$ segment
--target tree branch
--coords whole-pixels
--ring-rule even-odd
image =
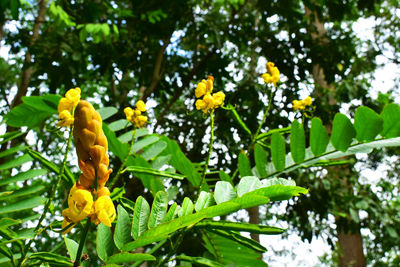
[[[20,104],[22,97],[26,95],[28,87],[31,77],[34,72],[34,69],[32,65],[32,57],[29,50],[35,43],[39,36],[39,32],[40,28],[43,23],[47,7],[47,0],[40,0],[39,5],[39,9],[38,14],[35,20],[33,31],[29,44],[28,49],[25,55],[23,70],[20,83],[18,86],[18,91],[12,102],[11,107],[12,108]]]
[[[141,99],[144,101],[148,98],[155,89],[157,86],[161,78],[161,67],[165,50],[170,43],[170,39],[163,41],[163,46],[161,46],[158,52],[156,60],[152,77],[152,80],[150,86],[146,88],[146,87],[140,90]]]

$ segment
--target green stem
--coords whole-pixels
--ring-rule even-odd
[[[118,181],[119,176],[123,173],[123,170],[131,153],[133,147],[135,135],[135,129],[133,129],[132,132],[132,137],[129,150],[122,163],[116,175],[111,179],[109,183],[109,187],[110,189],[113,188],[114,184]]]
[[[75,261],[73,266],[76,267],[80,266],[81,258],[82,253],[86,238],[90,228],[91,223],[89,218],[86,219],[86,224],[81,236],[81,237],[78,249],[76,256]]]
[[[156,267],[163,266],[174,253],[175,253],[179,246],[182,242],[186,232],[186,230],[182,230],[177,239],[173,244],[173,245],[170,251],[164,259],[156,265]]]
[[[252,139],[249,147],[248,147],[246,155],[248,156],[253,147],[257,140],[257,138],[266,119],[270,109],[271,108],[274,94],[274,92],[273,87],[270,92],[268,105],[266,109],[265,110],[263,117],[256,132],[252,137]],[[233,180],[236,176],[239,170],[239,168],[237,167],[234,172],[232,176],[232,178]]]
[[[260,132],[262,127],[265,122],[266,118],[269,113],[269,109],[271,108],[273,97],[274,92],[273,89],[271,89],[269,99],[268,105],[264,113],[261,123],[260,123],[258,128],[256,132],[252,138],[251,144],[250,147],[251,148],[254,144]]]
[[[205,176],[208,168],[211,155],[213,147],[214,129],[214,110],[212,110],[210,114],[211,124],[211,134],[210,138],[208,155],[207,157],[206,164],[203,170],[200,183],[200,187],[201,185],[202,187],[204,182],[206,184]]]
[[[25,258],[26,255],[29,251],[34,240],[38,235],[39,233],[38,231],[49,209],[61,180],[61,178],[64,173],[69,151],[70,151],[71,142],[73,134],[73,126],[70,126],[69,139],[68,137],[66,152],[65,150],[63,162],[58,174],[56,183],[51,189],[49,194],[49,198],[45,205],[44,210],[34,230],[35,234],[29,241],[25,247],[27,249],[21,252],[21,259],[19,260],[18,267],[21,266],[26,259]]]

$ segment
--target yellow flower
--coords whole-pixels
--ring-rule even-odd
[[[59,127],[63,127],[71,125],[74,123],[74,118],[70,113],[68,110],[64,110],[60,113],[59,114],[59,121],[57,125]]]
[[[220,91],[216,93],[215,93],[212,95],[213,99],[214,108],[217,108],[223,105],[224,103],[225,98],[225,94],[221,91]]]
[[[263,74],[262,77],[263,78],[265,83],[271,83],[275,85],[276,85],[277,81],[278,83],[280,79],[280,72],[273,62],[269,62],[266,64],[267,72],[268,73]]]
[[[202,96],[206,94],[207,88],[207,84],[206,80],[203,79],[200,83],[199,82],[195,90],[195,94],[196,98],[200,98]]]
[[[199,110],[200,110],[204,109],[207,105],[202,99],[198,99],[195,104],[196,105],[196,109]]]
[[[85,189],[80,189],[75,186],[71,188],[68,200],[68,208],[62,212],[63,217],[67,219],[67,221],[71,221],[77,223],[87,217],[91,212],[93,204],[93,198],[91,192]]]
[[[309,95],[305,100],[304,98],[304,102],[306,106],[311,106],[312,104],[312,99]]]
[[[127,120],[133,124],[138,128],[140,128],[146,123],[148,119],[147,116],[143,116],[142,113],[146,111],[146,104],[141,100],[139,100],[136,104],[136,108],[134,111],[132,108],[128,107],[127,106],[124,110]]]
[[[126,119],[129,121],[131,121],[132,117],[134,114],[134,112],[132,108],[128,107],[127,106],[124,110],[125,116],[126,114]]]
[[[136,104],[137,110],[142,111],[140,112],[145,112],[146,110],[146,104],[141,100],[139,100]]]
[[[73,105],[73,107],[76,107],[79,102],[79,101],[81,97],[81,89],[78,87],[71,89],[66,92],[65,96]]]
[[[68,112],[72,112],[73,104],[71,101],[64,97],[62,98],[61,98],[58,104],[58,108],[57,108],[59,113],[60,113],[65,110],[70,111]]]
[[[204,79],[198,84],[196,90],[195,89],[195,94],[196,98],[199,98],[207,94],[211,94],[213,90],[213,86],[214,78],[213,76],[209,75],[207,81]]]
[[[98,224],[101,222],[111,228],[111,224],[114,220],[116,216],[116,213],[114,205],[110,197],[106,195],[100,197],[95,201],[94,206],[94,213],[92,216],[92,221]]]
[[[294,111],[295,110],[304,110],[305,108],[305,104],[303,100],[295,100],[293,101],[292,102]]]

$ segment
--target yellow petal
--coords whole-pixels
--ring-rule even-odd
[[[146,104],[141,100],[139,100],[136,104],[136,106],[139,111],[144,112],[146,111]]]

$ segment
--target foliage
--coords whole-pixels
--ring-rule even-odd
[[[261,206],[276,207],[277,202],[309,191],[307,195],[292,198],[284,216],[279,217],[306,240],[328,232],[328,240],[334,248],[336,232],[324,223],[312,226],[313,221],[333,215],[338,228],[350,221],[359,227],[370,229],[381,246],[364,239],[369,263],[390,261],[398,256],[398,201],[395,193],[398,188],[397,165],[376,188],[360,183],[359,174],[352,171],[336,179],[326,179],[319,174],[336,167],[346,169],[356,158],[343,158],[359,153],[370,153],[371,160],[366,162],[375,168],[385,154],[398,155],[400,106],[393,103],[391,92],[374,101],[368,93],[372,74],[377,65],[376,56],[383,54],[388,45],[394,56],[389,59],[397,65],[398,42],[393,33],[400,27],[392,14],[397,9],[395,1],[256,1],[44,1],[44,16],[38,20],[40,6],[29,2],[11,0],[0,3],[0,42],[9,52],[6,58],[0,58],[0,114],[3,118],[0,156],[1,246],[0,263],[70,265],[77,257],[79,245],[85,243],[82,252],[90,258],[82,263],[91,266],[102,263],[114,265],[149,261],[149,265],[161,265],[170,260],[180,264],[216,266],[238,261],[263,265],[259,259],[265,248],[253,240],[240,235],[239,231],[263,234],[283,233],[281,229],[265,225],[267,220],[278,215],[270,211],[258,226],[230,220],[232,212],[245,208]],[[57,231],[62,229],[59,220],[69,189],[79,175],[74,154],[65,152],[67,147],[64,133],[55,127],[56,104],[67,88],[81,86],[83,98],[92,101],[104,120],[103,130],[108,139],[110,162],[114,172],[110,179],[112,200],[118,204],[118,217],[111,231],[103,225],[88,233],[86,242],[79,241],[84,229],[81,224],[63,240]],[[194,111],[194,85],[208,75],[215,76],[215,89],[226,93],[224,110],[218,110],[210,117]],[[121,111],[139,99],[151,99],[156,107],[149,110],[149,128],[133,130]],[[261,55],[274,62],[284,76],[277,88],[260,86],[261,72],[257,63]],[[353,22],[370,16],[380,17],[381,21],[375,28],[375,43],[361,41],[351,27]],[[308,91],[315,101],[309,113],[293,113],[291,102],[299,97],[301,91]],[[331,90],[312,82],[317,65],[322,68],[325,80],[337,90]],[[19,104],[11,98],[17,86],[19,92],[26,76],[29,84]],[[326,28],[323,36],[319,35],[315,20],[322,21]],[[350,103],[349,112],[338,113],[341,103]],[[215,135],[214,144],[205,142],[210,131]],[[367,218],[360,218],[357,213],[362,210],[369,212]],[[390,257],[383,256],[390,249]]]

